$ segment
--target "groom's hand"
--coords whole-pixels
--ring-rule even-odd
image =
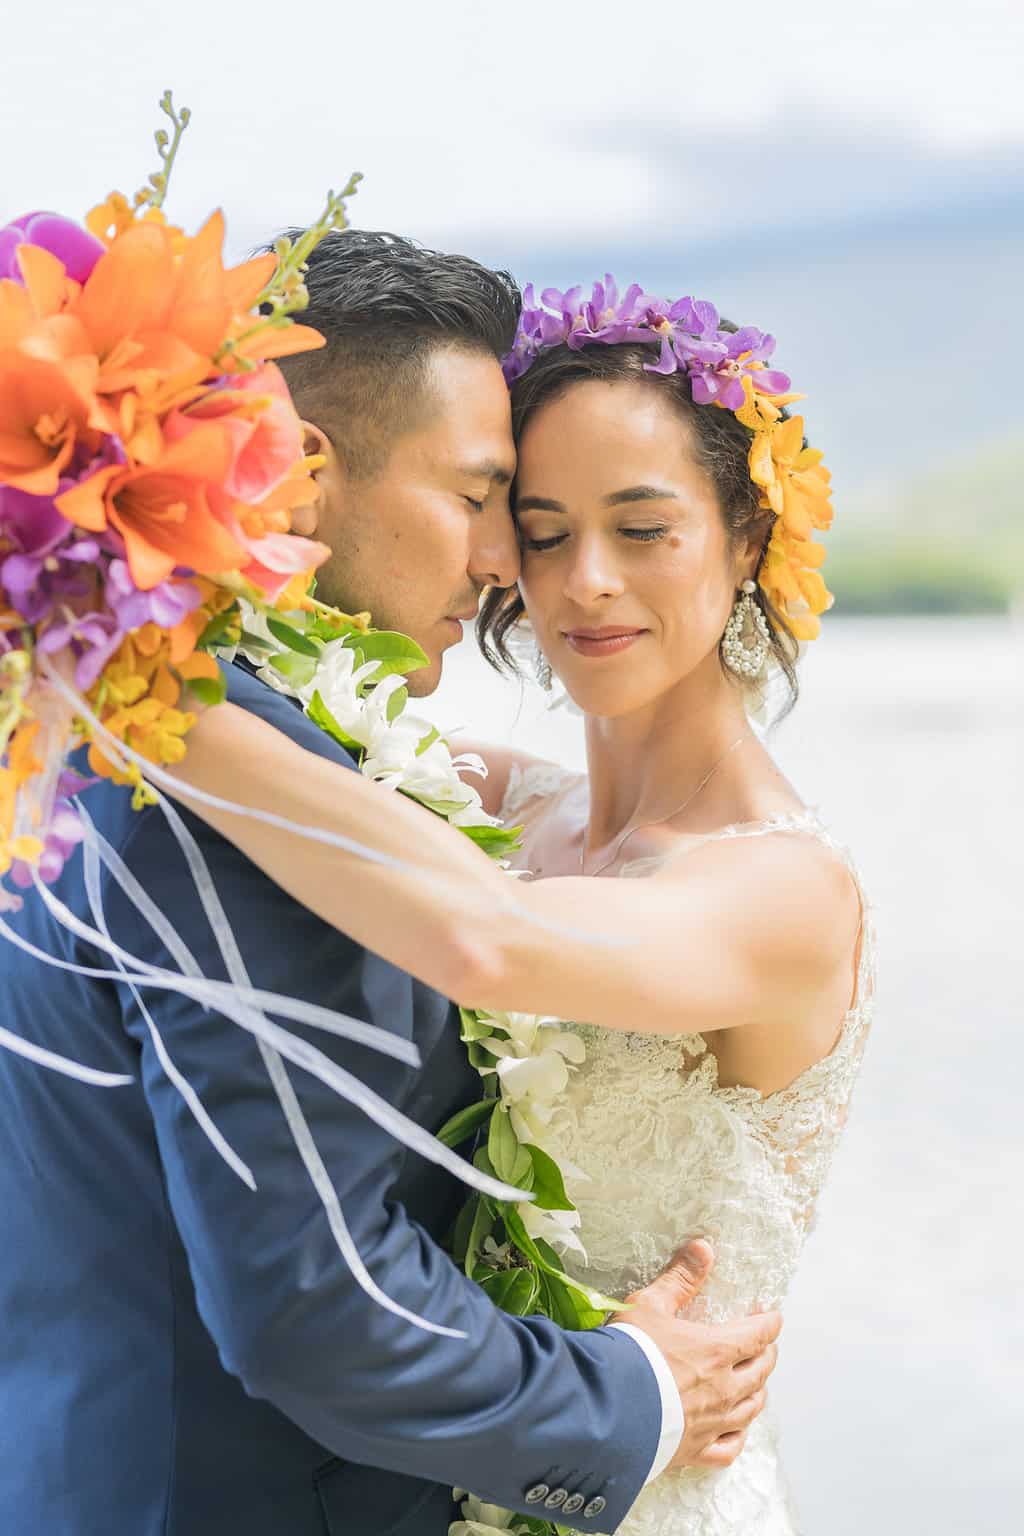
[[[616,1319],[642,1329],[655,1341],[673,1372],[684,1411],[685,1431],[670,1467],[723,1467],[733,1463],[742,1448],[750,1426],[765,1405],[765,1384],[776,1363],[782,1319],[778,1312],[760,1313],[728,1324],[710,1325],[687,1322],[676,1315],[695,1299],[713,1268],[714,1256],[709,1243],[695,1239],[678,1252],[664,1272],[646,1288],[629,1296],[630,1311]]]

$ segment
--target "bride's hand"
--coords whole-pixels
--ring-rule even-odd
[[[676,1315],[692,1303],[709,1276],[715,1259],[709,1243],[696,1239],[678,1252],[664,1272],[646,1288],[629,1296],[630,1310],[612,1321],[626,1322],[645,1331],[659,1347],[673,1373],[684,1412],[685,1432],[669,1468],[729,1466],[741,1452],[748,1430],[765,1405],[765,1384],[776,1364],[782,1319],[778,1312],[761,1313],[726,1324],[710,1325],[689,1322]]]

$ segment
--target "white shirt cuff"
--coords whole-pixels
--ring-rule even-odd
[[[671,1370],[661,1351],[646,1332],[630,1324],[617,1322],[607,1325],[626,1334],[634,1340],[644,1353],[655,1375],[661,1399],[661,1432],[652,1464],[644,1484],[646,1486],[663,1472],[677,1451],[684,1432],[684,1415],[680,1396]]]

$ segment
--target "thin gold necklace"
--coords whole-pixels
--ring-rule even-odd
[[[610,858],[589,873],[585,869],[588,827],[584,826],[581,842],[579,868],[581,874],[591,878],[596,877],[614,862],[626,841],[638,830],[644,830],[671,820],[682,813],[696,798],[731,754],[750,738],[750,732],[744,732],[713,765],[705,776],[682,804],[663,817],[631,827],[624,832],[617,842]]]

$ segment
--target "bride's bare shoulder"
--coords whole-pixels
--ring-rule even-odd
[[[862,893],[847,854],[810,814],[772,818],[763,823],[729,830],[731,835],[706,840],[685,857],[670,860],[659,873],[664,881],[698,881],[714,909],[722,912],[734,927],[747,930],[764,964],[782,963],[784,970],[798,952],[810,972],[833,974],[846,966],[862,922]]]
[[[517,790],[534,782],[539,783],[548,777],[566,776],[566,771],[553,762],[505,745],[481,742],[465,736],[449,737],[449,745],[453,755],[469,754],[478,756],[483,762],[487,771],[486,779],[481,782],[471,780],[479,790],[486,813],[497,816],[508,798],[515,796]]]

